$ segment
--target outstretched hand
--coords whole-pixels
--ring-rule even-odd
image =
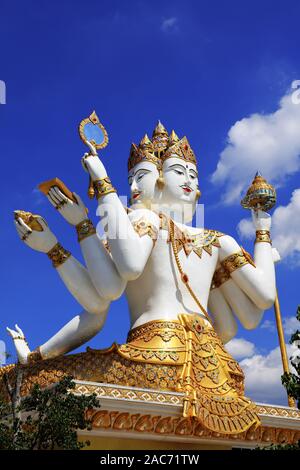
[[[36,219],[42,227],[43,231],[37,231],[32,229],[19,217],[14,221],[17,232],[20,238],[26,245],[35,250],[41,252],[48,253],[57,243],[57,239],[51,231],[48,226],[45,220],[39,215]]]
[[[87,218],[87,212],[86,208],[79,195],[73,193],[74,196],[77,202],[75,202],[70,199],[61,192],[58,187],[54,186],[55,187],[51,188],[47,196],[49,201],[58,211],[71,225],[75,226]]]

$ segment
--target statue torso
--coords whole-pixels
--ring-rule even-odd
[[[126,291],[131,317],[131,328],[136,327],[150,321],[162,319],[176,319],[178,314],[183,313],[192,314],[196,312],[203,315],[181,279],[169,238],[167,227],[161,227],[156,241],[143,273],[139,278],[128,283]],[[183,271],[188,275],[189,283],[197,297],[206,310],[212,278],[218,261],[218,232],[199,229],[181,225],[177,237],[176,245],[178,249],[179,258]]]

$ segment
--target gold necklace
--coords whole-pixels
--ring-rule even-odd
[[[204,308],[194,292],[189,284],[189,280],[188,276],[183,270],[179,259],[178,252],[175,241],[174,234],[175,226],[174,222],[170,217],[169,222],[169,230],[171,242],[172,247],[176,263],[181,276],[181,279],[184,284],[197,305],[205,316],[208,321],[212,324],[212,322],[209,316],[207,311]]]

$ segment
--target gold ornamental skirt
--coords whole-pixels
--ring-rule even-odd
[[[239,434],[260,423],[255,411],[255,405],[247,398],[243,396],[243,388],[244,378],[243,373],[237,362],[228,354],[213,328],[199,315],[179,314],[177,320],[168,321],[162,320],[152,321],[130,331],[126,344],[118,345],[114,343],[109,349],[95,350],[88,348],[87,352],[50,359],[23,366],[23,378],[22,393],[27,394],[35,383],[45,386],[57,381],[63,376],[70,375],[79,380],[87,380],[135,387],[177,391],[185,394],[183,412],[183,416],[197,419],[209,430],[223,434]]]

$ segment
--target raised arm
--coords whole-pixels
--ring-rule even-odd
[[[143,271],[146,263],[153,248],[153,240],[149,237],[141,237],[136,231],[124,207],[111,183],[109,178],[103,165],[92,146],[90,146],[94,155],[86,155],[83,160],[83,164],[88,171],[94,184],[97,200],[98,198],[98,210],[111,252],[114,262],[121,277],[126,281],[130,281],[138,278]],[[158,231],[160,223],[158,215],[150,211],[145,210],[145,215],[154,229]]]
[[[34,230],[19,217],[15,221],[15,225],[20,239],[28,246],[35,250],[47,254],[53,265],[69,291],[84,309],[93,314],[99,314],[107,309],[109,302],[105,299],[101,297],[93,285],[86,269],[66,250],[59,244],[56,237],[51,231],[43,218],[39,216],[35,219],[43,229],[40,231]]]
[[[224,236],[220,238],[221,247],[219,251],[219,260],[223,268],[228,272],[235,283],[249,298],[254,303],[258,309],[263,310],[270,308],[274,304],[276,293],[276,285],[274,264],[270,236],[271,218],[268,214],[261,211],[253,212],[253,221],[256,231],[256,241],[254,251],[254,263],[250,255],[243,250],[237,242],[230,236]],[[256,316],[259,317],[258,311]]]

